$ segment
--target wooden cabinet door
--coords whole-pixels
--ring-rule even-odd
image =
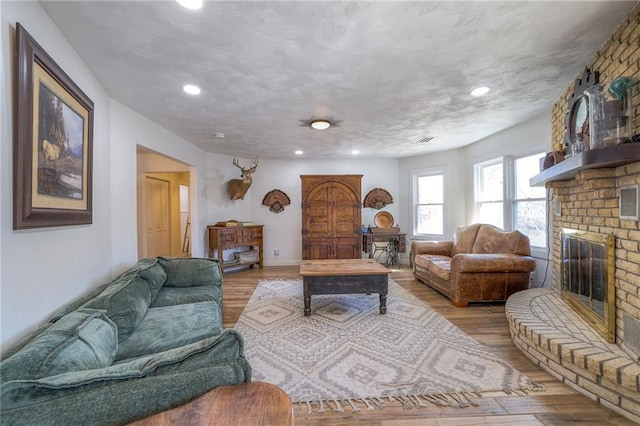
[[[330,259],[361,258],[361,240],[360,236],[361,222],[361,175],[314,175],[312,176],[301,176],[302,182],[302,227],[303,259]]]

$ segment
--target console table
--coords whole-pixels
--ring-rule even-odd
[[[394,240],[398,240],[398,253],[405,253],[407,250],[406,233],[396,232],[389,231],[384,233],[376,234],[362,234],[362,248],[369,256],[373,256],[373,243],[389,243]]]
[[[368,258],[373,258],[374,251],[373,244],[375,242],[391,243],[395,241],[397,245],[396,249],[398,253],[406,253],[406,233],[395,232],[391,230],[383,233],[370,233],[362,234],[363,243],[362,243],[363,251],[370,256]]]
[[[245,246],[252,248],[257,248],[259,257],[258,262],[248,264],[251,268],[257,263],[260,268],[262,268],[263,262],[263,229],[264,225],[251,225],[249,226],[236,226],[232,227],[212,226],[208,226],[209,242],[209,257],[214,258],[214,251],[217,251],[217,258],[222,261],[221,266],[222,271],[224,271],[223,251],[229,249]],[[240,263],[236,263],[232,265],[240,265]],[[229,267],[229,262],[226,262]]]

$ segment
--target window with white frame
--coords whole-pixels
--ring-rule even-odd
[[[415,173],[413,177],[414,189],[414,235],[443,236],[444,232],[444,221],[445,199],[444,195],[445,181],[445,174],[443,170],[432,171]]]
[[[504,228],[504,205],[503,201],[504,195],[503,178],[504,174],[502,157],[497,159],[475,165],[476,187],[476,222],[492,224],[500,228]]]
[[[546,247],[547,235],[546,190],[544,187],[531,187],[529,184],[529,179],[540,172],[540,159],[545,155],[543,152],[528,156],[513,159],[514,179],[514,189],[512,205],[512,229],[519,230],[530,238],[531,245],[535,247]]]
[[[546,191],[544,187],[529,187],[529,179],[540,172],[540,159],[546,154],[540,153],[520,157],[511,157],[499,158],[475,165],[475,222],[492,224],[506,230],[519,230],[530,238],[531,247],[546,248],[547,223],[546,206]]]

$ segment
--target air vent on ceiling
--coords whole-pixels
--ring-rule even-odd
[[[426,136],[416,142],[419,143],[425,143],[429,142],[435,138],[434,136]]]

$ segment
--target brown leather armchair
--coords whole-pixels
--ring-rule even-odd
[[[474,224],[456,229],[453,241],[432,242],[426,241],[413,241],[411,247],[411,256],[414,276],[418,280],[430,286],[450,298],[454,306],[465,307],[469,302],[504,301],[514,293],[528,288],[530,274],[537,266],[531,255],[529,237],[517,231],[506,232],[487,224]]]

